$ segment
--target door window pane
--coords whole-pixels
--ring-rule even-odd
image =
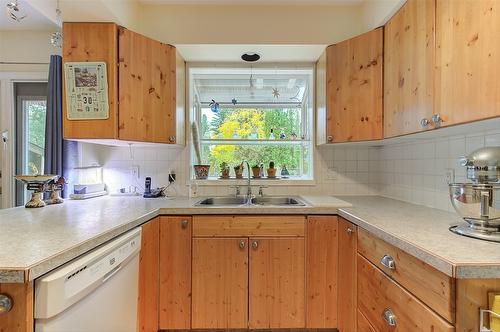
[[[23,112],[25,115],[25,145],[23,150],[25,151],[25,159],[24,168],[25,174],[44,174],[44,157],[45,135],[46,107],[46,100],[23,100]]]

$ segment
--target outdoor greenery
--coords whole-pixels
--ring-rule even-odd
[[[46,110],[46,105],[45,101],[29,101],[26,106],[27,114],[28,155],[27,166],[27,170],[28,174],[38,174],[43,173],[43,161],[45,145],[45,132]]]
[[[248,143],[235,145],[215,144],[207,141],[203,142],[203,139],[251,139],[270,139],[272,135],[276,141],[281,141],[280,133],[284,133],[286,140],[296,139],[300,140],[301,134],[301,112],[300,108],[280,109],[230,108],[232,109],[221,109],[216,114],[207,109],[202,112],[201,126],[202,150],[202,161],[211,165],[211,176],[219,176],[220,166],[224,161],[232,168],[240,164],[242,160],[247,160],[251,166],[263,163],[266,169],[271,161],[275,162],[276,167],[281,169],[285,164],[291,175],[300,175],[300,165],[304,158],[301,144],[285,143],[275,143],[257,144]],[[308,164],[302,167],[308,168]],[[234,176],[233,171],[230,176]]]

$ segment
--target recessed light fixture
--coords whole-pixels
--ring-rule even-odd
[[[258,53],[250,52],[246,52],[248,53],[244,53],[241,57],[242,60],[248,62],[254,62],[258,61],[261,57]]]

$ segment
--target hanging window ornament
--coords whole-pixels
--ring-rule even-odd
[[[276,99],[280,97],[280,93],[277,87],[276,87],[272,89],[272,93],[274,98],[276,98]]]
[[[220,107],[219,103],[217,103],[213,98],[209,104],[210,107],[212,112],[214,113],[218,113],[220,109]]]
[[[251,66],[249,82],[249,86],[252,91],[255,87],[255,81],[253,77],[253,67]]]
[[[234,97],[231,101],[233,105],[236,105],[237,103],[237,101]]]
[[[300,99],[298,97],[301,91],[299,86],[294,87],[298,90],[297,91],[296,93],[292,98],[291,96],[290,100],[295,101],[301,102],[300,101]]]
[[[53,33],[52,32],[50,41],[51,45],[55,47],[60,48],[62,47],[62,39],[63,37],[61,31],[57,31]],[[56,22],[57,26],[62,27],[61,11],[59,7],[59,0],[57,0],[56,7]]]
[[[23,10],[20,7],[17,0],[7,3],[6,6],[7,12],[10,18],[18,22],[22,21],[23,19],[27,17],[27,13]]]

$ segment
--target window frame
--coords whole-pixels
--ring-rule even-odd
[[[252,179],[252,185],[261,185],[272,184],[273,186],[299,185],[304,185],[308,186],[316,184],[315,178],[314,135],[314,118],[315,70],[315,63],[266,63],[262,64],[253,64],[252,67],[257,70],[262,69],[297,70],[310,71],[309,80],[301,106],[301,129],[306,138],[305,140],[298,140],[291,144],[303,145],[302,154],[305,149],[309,149],[309,173],[305,176],[297,178],[283,179]],[[224,184],[231,185],[238,185],[246,183],[246,171],[244,174],[244,179],[226,179],[210,178],[205,180],[195,179],[192,165],[194,158],[194,149],[192,144],[191,125],[192,121],[196,120],[199,126],[201,121],[202,107],[199,101],[193,99],[195,95],[193,82],[193,71],[200,69],[231,69],[235,68],[240,69],[246,69],[250,65],[239,63],[186,63],[187,77],[187,97],[189,110],[188,114],[189,120],[187,125],[189,150],[188,153],[189,171],[187,181],[189,183],[196,183],[203,186],[216,186]],[[302,157],[300,163],[301,172],[302,172],[305,159]],[[228,144],[237,140],[224,139]],[[205,139],[205,141],[211,141],[211,139]],[[256,140],[248,140],[249,143]],[[231,104],[226,106],[233,107]],[[262,142],[266,140],[257,140]],[[216,142],[219,140],[212,140]]]

